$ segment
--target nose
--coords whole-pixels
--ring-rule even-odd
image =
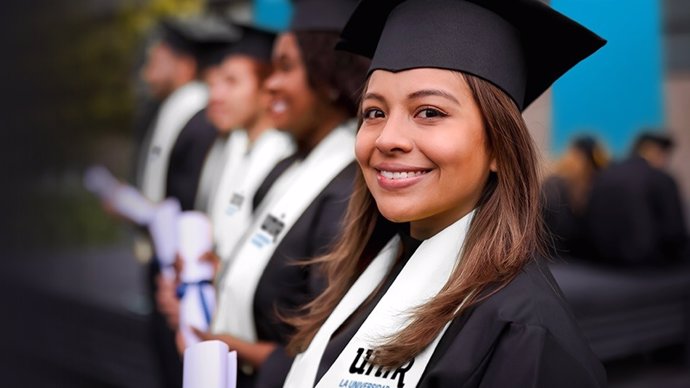
[[[275,71],[265,80],[264,85],[265,89],[271,94],[275,94],[280,89],[282,82],[282,78],[280,74],[279,75],[277,71]]]
[[[222,88],[217,81],[218,80],[212,80],[208,83],[209,99],[209,103],[217,102],[218,100],[222,99],[223,95]]]
[[[409,152],[414,148],[414,143],[407,127],[407,121],[399,115],[390,115],[384,124],[375,142],[375,146],[380,152],[388,154],[393,153],[404,153]]]

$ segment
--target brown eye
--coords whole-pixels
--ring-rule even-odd
[[[444,117],[447,115],[439,110],[432,108],[424,108],[418,112],[417,116],[423,118],[435,118]]]
[[[370,119],[383,118],[385,117],[385,114],[380,109],[372,108],[364,111],[363,116],[364,119],[366,120]]]

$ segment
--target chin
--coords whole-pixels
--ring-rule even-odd
[[[382,215],[384,217],[388,220],[395,223],[402,223],[411,221],[415,219],[414,217],[406,212],[401,212],[399,208],[392,207],[388,207],[378,206],[379,211]]]

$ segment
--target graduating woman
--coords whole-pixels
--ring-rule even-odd
[[[347,214],[345,233],[334,250],[323,258],[328,271],[328,287],[295,322],[298,330],[289,347],[298,354],[284,387],[605,387],[605,372],[583,338],[547,267],[539,261],[539,189],[534,146],[520,112],[565,71],[603,45],[601,38],[537,0],[408,0],[365,0],[360,3],[342,33],[341,48],[373,58],[361,105],[362,123],[357,134],[356,153],[361,170]]]
[[[301,262],[327,252],[338,237],[357,169],[354,159],[354,139],[359,88],[364,81],[369,61],[351,54],[333,50],[341,29],[355,5],[354,1],[305,0],[296,3],[290,30],[278,36],[273,52],[274,71],[265,84],[271,94],[270,113],[276,127],[292,135],[297,147],[295,154],[280,162],[259,188],[254,198],[254,222],[220,271],[217,281],[218,303],[211,334],[199,333],[201,339],[220,339],[237,351],[241,367],[237,387],[268,386],[281,386],[290,364],[282,349],[294,329],[280,320],[280,316],[290,314],[315,297],[323,288],[323,279],[314,268],[297,265]]]

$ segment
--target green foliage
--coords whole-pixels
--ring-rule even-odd
[[[69,171],[73,174],[82,170],[85,165],[100,161],[96,151],[106,149],[108,153],[126,153],[130,151],[126,141],[109,141],[105,139],[131,139],[133,117],[139,97],[136,92],[138,67],[143,55],[144,42],[151,28],[163,16],[189,14],[201,11],[202,0],[133,0],[113,1],[72,0],[50,3],[34,15],[30,33],[41,38],[39,44],[22,43],[19,36],[16,45],[27,50],[19,60],[29,84],[26,88],[33,96],[31,114],[26,113],[26,127],[37,134],[29,151],[39,156],[41,162],[33,172],[36,180],[49,180],[49,184],[33,184],[25,199],[30,211],[17,217],[16,231],[27,231],[26,235],[38,236],[46,246],[61,247],[91,245],[110,242],[122,237],[122,229],[104,214],[93,197],[79,188],[80,184],[73,179],[68,184],[57,178]],[[121,176],[129,166],[108,166]]]

